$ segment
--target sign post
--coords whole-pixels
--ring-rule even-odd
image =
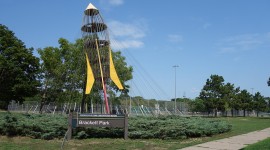
[[[68,123],[68,131],[67,138],[69,141],[72,137],[72,129],[78,127],[101,127],[120,128],[124,128],[124,138],[125,140],[128,139],[128,118],[127,114],[123,115],[116,115],[98,114],[85,114],[71,113],[69,114]]]

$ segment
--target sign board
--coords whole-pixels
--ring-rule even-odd
[[[124,128],[124,138],[127,139],[128,137],[128,119],[127,115],[116,115],[98,114],[71,114],[73,113],[69,114],[69,130],[70,132],[68,136],[68,139],[71,139],[72,132],[72,128],[81,127],[103,127],[120,128]]]

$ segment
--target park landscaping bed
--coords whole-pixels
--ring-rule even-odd
[[[64,149],[80,150],[85,149],[101,150],[112,149],[125,149],[129,150],[134,149],[140,150],[147,149],[152,149],[163,150],[170,149],[172,150],[194,145],[210,141],[229,137],[254,131],[264,129],[270,126],[270,118],[236,117],[233,118],[229,117],[224,118],[205,118],[212,120],[221,120],[227,122],[232,125],[232,129],[228,132],[217,134],[210,136],[193,138],[179,139],[134,139],[124,140],[121,134],[121,138],[97,138],[81,139],[79,140],[75,139],[65,142]],[[4,136],[0,136],[0,149],[26,149],[24,150],[37,149],[43,150],[52,149],[60,149],[63,140],[63,136],[59,139],[54,137],[54,140],[47,140],[35,139],[27,137],[16,136],[12,137]],[[4,115],[0,113],[0,117]]]
[[[210,136],[230,131],[232,127],[227,121],[210,118],[192,117],[168,116],[162,116],[160,117],[133,117],[129,118],[129,133],[128,137],[132,139],[184,139],[189,138]],[[9,113],[0,113],[0,134],[10,136],[26,136],[34,138],[50,140],[56,138],[63,138],[67,129],[67,118],[61,115],[35,114]],[[119,138],[123,137],[123,129],[107,128],[78,128],[74,133],[74,137],[79,139],[92,138]]]

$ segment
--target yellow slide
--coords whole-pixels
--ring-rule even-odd
[[[94,77],[91,66],[90,65],[89,59],[87,53],[85,53],[86,57],[87,69],[87,74],[86,87],[85,94],[90,94],[90,92],[94,83],[95,80]]]
[[[109,50],[110,64],[110,76],[111,80],[115,83],[117,87],[121,90],[123,89],[123,87],[119,79],[115,69],[112,57],[112,53],[110,48]]]

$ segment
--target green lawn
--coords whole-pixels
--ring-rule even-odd
[[[118,150],[131,149],[141,150],[148,149],[162,150],[171,149],[171,150],[178,149],[189,146],[194,145],[205,142],[237,135],[247,133],[252,131],[259,130],[270,127],[270,118],[255,118],[247,117],[245,118],[241,117],[231,118],[217,118],[222,119],[227,121],[233,125],[232,131],[226,133],[213,136],[212,137],[194,138],[183,140],[171,140],[149,139],[128,140],[118,139],[97,139],[75,140],[67,141],[64,146],[64,149],[71,150],[82,150],[87,149],[85,150],[91,149],[95,150],[118,149]],[[10,138],[2,136],[0,139],[0,149],[8,150],[17,149],[22,149],[26,150],[35,149],[43,150],[54,149],[60,149],[61,147],[62,139],[58,139],[46,141],[46,140],[33,139],[25,137],[18,137]]]
[[[270,150],[270,138],[268,138],[264,140],[254,144],[248,146],[242,149],[245,150]]]
[[[232,136],[237,135],[243,134],[254,131],[259,130],[261,130],[270,127],[270,118],[266,118],[248,117],[239,117],[233,118],[227,117],[229,118],[221,118],[225,120],[226,120],[233,125],[232,130],[232,131],[222,134],[211,137],[214,138],[218,139]]]

